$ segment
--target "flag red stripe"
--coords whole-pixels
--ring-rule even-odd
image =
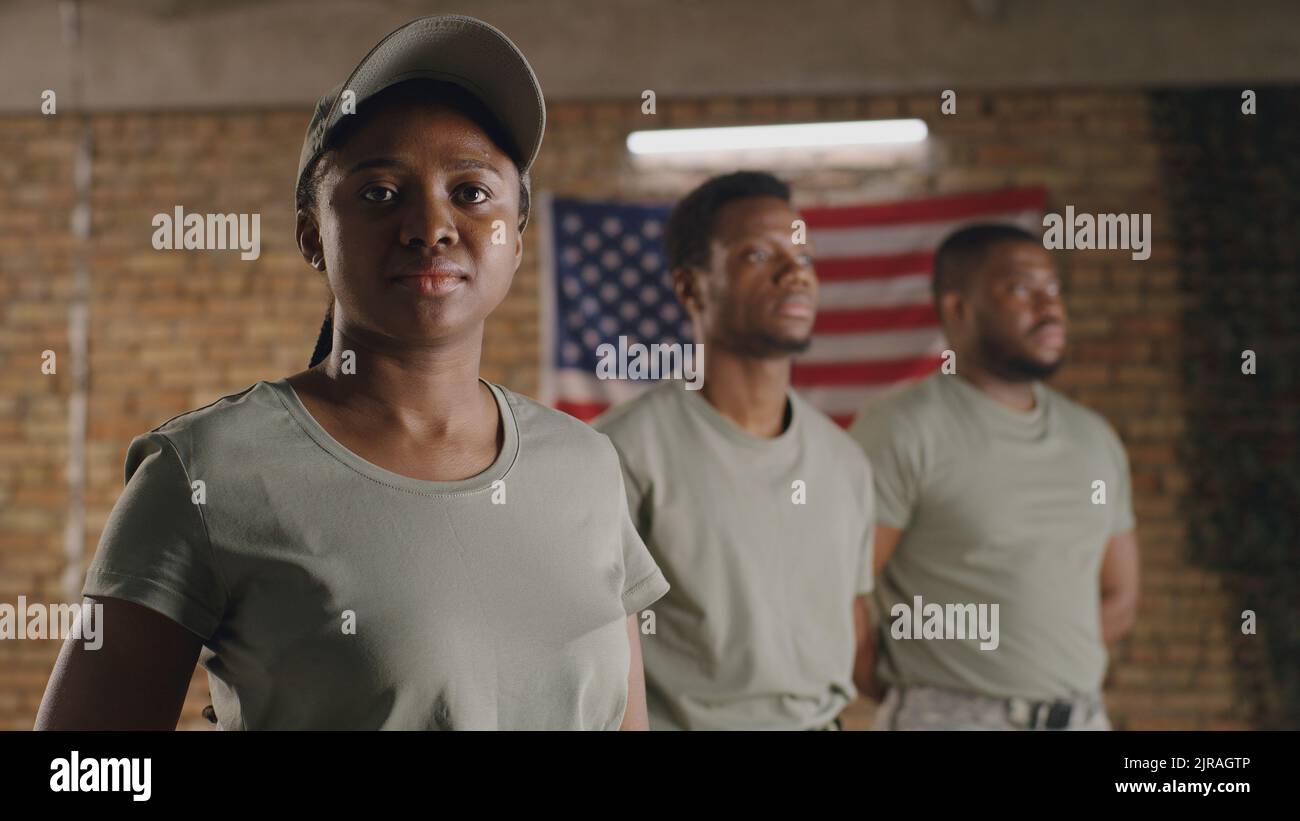
[[[574,416],[583,421],[592,421],[609,407],[608,403],[591,403],[575,402],[559,398],[555,403],[556,409]]]
[[[901,275],[932,272],[933,251],[900,254],[857,257],[827,258],[818,258],[814,264],[818,280],[827,282],[887,278]]]
[[[845,207],[817,207],[802,209],[801,213],[809,228],[865,227],[913,222],[928,222],[963,219],[1011,211],[1040,210],[1046,205],[1046,190],[1040,187],[1007,189],[1000,191],[952,195],[880,204]]]
[[[871,308],[838,310],[826,309],[819,311],[814,326],[814,334],[856,333],[938,326],[938,318],[932,303],[909,305],[886,308]]]
[[[926,376],[942,362],[942,357],[919,357],[901,360],[840,363],[808,364],[794,364],[792,380],[796,386],[813,385],[823,386],[838,385],[864,385],[886,383]]]

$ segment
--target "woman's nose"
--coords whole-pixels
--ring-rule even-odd
[[[422,245],[431,247],[438,244],[455,244],[459,238],[455,223],[455,212],[450,199],[444,195],[431,191],[416,194],[409,199],[403,215],[400,240],[403,245]]]

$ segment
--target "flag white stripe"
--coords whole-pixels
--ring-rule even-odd
[[[818,289],[818,303],[821,308],[830,309],[885,308],[922,304],[928,304],[931,300],[931,275],[927,272],[883,278],[821,283]]]
[[[849,334],[835,334],[815,335],[808,351],[798,356],[797,362],[814,364],[886,361],[937,356],[947,347],[942,333],[933,327]]]
[[[578,403],[609,403],[614,405],[631,400],[658,383],[654,381],[600,380],[594,374],[572,368],[560,368],[555,373],[555,384],[558,396],[565,400]]]
[[[956,220],[887,225],[876,227],[865,227],[810,229],[808,233],[818,259],[851,257],[884,256],[934,250],[946,236],[961,226],[978,222],[1007,222],[1015,224],[1033,233],[1042,229],[1041,211],[1031,210],[988,214]]]
[[[828,415],[833,416],[855,415],[866,403],[876,401],[893,391],[901,389],[911,384],[916,380],[906,380],[899,382],[879,385],[863,386],[854,386],[796,387],[797,392],[813,405]]]

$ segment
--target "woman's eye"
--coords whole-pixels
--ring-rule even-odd
[[[745,257],[748,261],[755,262],[762,262],[768,260],[768,255],[766,251],[759,249],[755,249],[747,252]]]
[[[806,267],[813,267],[813,257],[807,254],[803,254],[799,256],[799,263]]]
[[[362,196],[369,201],[378,203],[389,202],[396,195],[392,189],[384,187],[375,187],[365,190]],[[373,195],[381,195],[379,196],[371,196]]]
[[[480,204],[487,201],[489,197],[487,190],[480,186],[472,185],[462,189],[462,196],[467,203],[472,204]]]

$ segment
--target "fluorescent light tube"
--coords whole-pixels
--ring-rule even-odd
[[[919,142],[927,138],[928,130],[924,121],[919,119],[886,120],[684,129],[672,129],[632,132],[627,139],[627,147],[632,153],[640,155],[756,149],[805,148],[911,143]]]

